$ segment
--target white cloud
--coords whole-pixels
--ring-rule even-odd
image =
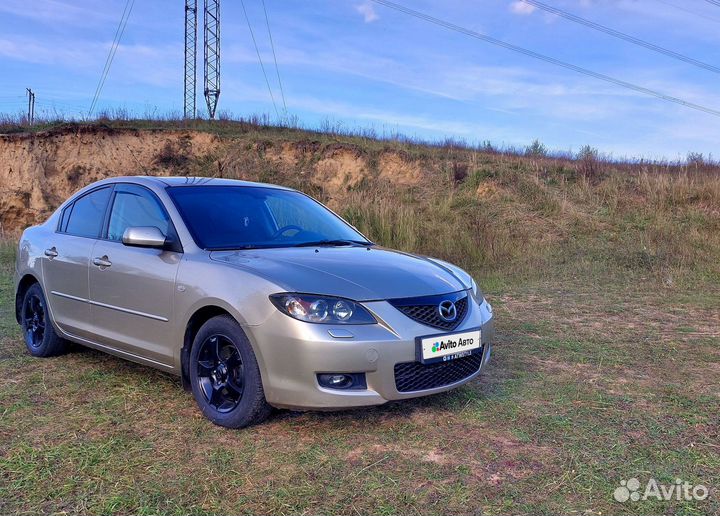
[[[89,74],[93,81],[99,76],[111,46],[111,42],[91,44],[82,40],[65,40],[64,44],[54,40],[42,41],[36,38],[27,38],[15,37],[11,39],[0,38],[0,59],[6,59],[41,65],[61,66],[67,69]],[[138,44],[126,45],[120,44],[110,72],[112,83],[133,84],[146,84],[159,87],[171,87],[177,84],[177,78],[181,76],[181,64],[177,57],[177,47],[171,44],[156,46]]]
[[[0,57],[25,62],[37,64],[59,64],[80,67],[86,66],[94,61],[89,52],[77,45],[46,44],[38,40],[21,37],[13,37],[12,39],[0,38]]]
[[[115,15],[103,6],[95,5],[88,8],[67,3],[57,0],[34,0],[31,7],[26,0],[3,0],[0,4],[0,12],[14,16],[27,18],[44,23],[55,25],[61,24],[82,25],[87,26],[91,22],[101,22],[115,19]]]
[[[374,7],[369,1],[364,2],[355,6],[355,10],[363,16],[365,23],[370,23],[379,19]]]
[[[511,3],[510,8],[511,12],[520,15],[529,15],[533,13],[536,9],[536,7],[521,0],[516,0]]]

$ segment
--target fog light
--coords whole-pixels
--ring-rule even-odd
[[[367,387],[364,373],[352,373],[348,374],[344,373],[326,373],[317,375],[318,383],[323,387],[333,389],[366,389]]]
[[[322,374],[318,376],[319,383],[324,386],[337,389],[341,389],[349,387],[352,383],[352,378],[350,375],[342,374]]]

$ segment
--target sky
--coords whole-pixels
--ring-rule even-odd
[[[554,151],[574,151],[587,144],[614,158],[684,159],[690,151],[720,156],[720,117],[640,94],[434,25],[367,0],[265,0],[288,114],[307,127],[373,128],[380,137],[401,134],[428,140],[454,139],[522,148],[537,139]],[[1,0],[0,5],[0,113],[17,113],[26,108],[25,87],[33,88],[37,115],[86,116],[127,0]],[[720,75],[622,41],[515,0],[395,0],[401,4],[471,30],[582,67],[720,111]],[[136,0],[98,103],[98,109],[123,108],[139,116],[159,116],[183,112],[184,0]],[[720,67],[720,7],[703,0],[542,0],[552,6],[691,57]],[[218,110],[238,117],[265,114],[277,122],[285,113],[261,0],[244,0],[277,109],[273,106],[240,0],[224,0],[221,5],[221,91]],[[198,105],[203,107],[201,59],[198,63]]]

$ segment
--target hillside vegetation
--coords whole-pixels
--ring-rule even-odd
[[[0,225],[10,235],[42,219],[75,190],[95,180],[109,176],[139,174],[214,176],[278,183],[303,190],[325,202],[371,238],[384,245],[449,259],[484,277],[561,274],[586,276],[639,274],[670,285],[679,280],[717,281],[720,276],[720,168],[697,157],[689,164],[621,163],[602,160],[591,148],[584,148],[576,159],[548,156],[543,146],[536,142],[523,153],[498,151],[489,146],[476,149],[454,144],[434,145],[310,132],[236,122],[196,123],[184,128],[177,124],[126,121],[91,125],[64,124],[31,133],[0,135]]]
[[[219,428],[205,419],[174,376],[78,346],[64,356],[39,360],[28,355],[15,319],[12,275],[16,243],[0,241],[0,511],[6,513],[155,514],[606,514],[720,514],[720,284],[720,173],[716,166],[694,158],[690,164],[616,163],[601,160],[590,147],[574,158],[548,156],[540,143],[523,152],[501,152],[489,146],[429,145],[227,122],[180,124],[133,121],[84,126],[65,125],[0,136],[0,224],[11,241],[24,226],[40,220],[71,193],[94,180],[118,174],[163,174],[217,176],[267,181],[298,188],[320,198],[381,244],[445,258],[471,270],[494,307],[497,335],[490,364],[479,378],[449,393],[359,410],[330,413],[277,412],[263,425],[236,431]],[[708,500],[616,502],[612,492],[631,477],[672,486],[677,479],[710,487]]]

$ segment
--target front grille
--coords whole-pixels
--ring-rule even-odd
[[[406,299],[392,300],[389,302],[407,316],[423,324],[436,328],[446,330],[454,330],[463,320],[467,312],[468,306],[468,296],[464,291],[459,299],[453,299],[454,295],[448,295],[428,297],[419,299],[420,303],[416,304],[411,300]],[[448,322],[440,318],[438,307],[441,301],[449,299],[455,302],[457,313],[456,320]]]
[[[482,365],[482,350],[478,350],[475,354],[445,362],[439,362],[431,364],[424,364],[417,362],[397,363],[394,368],[396,388],[398,392],[409,392],[426,390],[446,386],[460,381],[476,373]]]

